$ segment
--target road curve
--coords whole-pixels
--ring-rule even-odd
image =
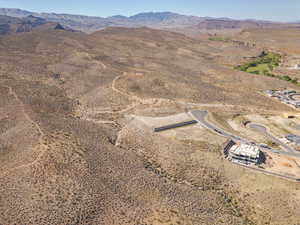
[[[300,154],[295,152],[296,151],[288,152],[270,148],[250,141],[233,134],[229,133],[222,129],[215,126],[208,122],[207,122],[206,118],[208,114],[208,111],[202,110],[194,110],[190,112],[190,115],[196,120],[204,127],[219,135],[220,136],[232,139],[232,140],[248,144],[250,143],[255,145],[263,150],[278,154],[289,156],[293,157],[300,158]]]
[[[296,152],[293,149],[286,144],[282,142],[268,132],[268,130],[265,126],[253,123],[249,123],[251,124],[248,124],[248,127],[253,129],[261,133],[272,140],[277,144],[281,146],[288,152]]]
[[[236,141],[247,143],[250,143],[247,140],[235,135],[229,133],[222,129],[215,126],[208,122],[207,122],[206,118],[208,114],[208,111],[196,110],[194,110],[189,113],[202,125],[202,126],[216,133],[221,136],[232,139]]]

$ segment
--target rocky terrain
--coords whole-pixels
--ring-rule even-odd
[[[30,16],[23,18],[18,18],[6,16],[0,16],[0,35],[10,34],[28,32],[32,31],[32,30],[40,27],[42,29],[47,27],[47,28],[51,27],[55,29],[66,29],[58,23],[50,22],[44,19],[38,17]]]
[[[0,36],[0,211],[0,224],[103,224],[108,225],[149,224],[242,224],[297,224],[300,218],[298,211],[300,199],[298,183],[250,171],[228,163],[222,156],[222,144],[226,141],[201,128],[193,131],[193,138],[187,134],[181,138],[176,136],[155,134],[145,121],[152,117],[164,117],[198,108],[209,108],[212,113],[212,119],[225,128],[229,125],[222,122],[224,118],[238,117],[242,114],[280,115],[284,113],[297,115],[294,109],[262,95],[262,91],[270,89],[291,88],[299,90],[293,83],[234,70],[235,66],[261,54],[265,47],[247,44],[252,42],[242,33],[229,41],[215,41],[191,38],[178,33],[147,28],[109,28],[90,34],[61,29],[46,23],[24,32],[10,32]],[[8,24],[19,24],[20,19],[5,18]]]

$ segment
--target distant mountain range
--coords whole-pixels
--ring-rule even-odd
[[[58,23],[54,22],[50,22],[45,19],[38,17],[32,16],[32,15],[22,18],[13,17],[0,15],[0,35],[10,34],[17,33],[29,32],[36,28],[40,27],[58,29],[63,30],[67,29]]]
[[[296,25],[292,24],[253,20],[236,20],[225,18],[214,18],[206,17],[188,16],[170,12],[154,12],[142,13],[128,17],[120,15],[105,18],[103,17],[97,17],[67,14],[45,13],[39,13],[18,9],[14,9],[0,8],[0,15],[21,18],[31,16],[40,18],[45,20],[45,21],[58,23],[65,27],[90,33],[99,30],[113,26],[120,27],[137,27],[146,26],[152,28],[174,30],[178,29],[197,30],[197,31],[206,30],[240,29],[273,27],[292,26]]]

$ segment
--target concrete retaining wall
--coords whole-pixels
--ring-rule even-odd
[[[174,124],[169,125],[156,128],[154,128],[154,132],[159,132],[171,129],[173,129],[181,127],[190,125],[198,123],[198,121],[194,120],[190,120],[192,121],[188,121]]]

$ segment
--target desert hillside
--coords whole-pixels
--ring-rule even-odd
[[[297,224],[300,218],[298,211],[300,204],[299,183],[256,172],[231,164],[222,156],[222,146],[227,140],[197,125],[159,134],[153,132],[153,127],[190,119],[188,111],[201,108],[211,111],[209,120],[232,132],[246,120],[268,121],[284,114],[298,116],[297,110],[264,95],[265,90],[290,88],[299,91],[298,86],[290,82],[269,77],[238,71],[234,67],[260,55],[267,46],[260,43],[262,33],[243,33],[228,41],[214,41],[207,39],[191,38],[182,34],[146,28],[109,28],[90,34],[74,32],[44,24],[24,33],[0,35],[0,197],[0,224],[93,224],[97,225],[154,224],[225,224]],[[289,38],[283,30],[279,39]],[[254,40],[258,45],[240,44]],[[240,135],[249,135],[246,131]],[[299,173],[296,167],[294,173]]]

